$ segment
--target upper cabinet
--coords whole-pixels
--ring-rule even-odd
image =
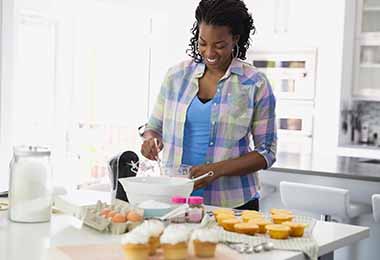
[[[359,11],[360,23],[358,23],[358,32],[365,34],[379,34],[380,32],[380,1],[378,0],[360,0],[359,3],[360,5],[358,11]]]
[[[316,30],[320,30],[319,20],[321,19],[316,16],[320,14],[321,5],[316,1],[286,0],[251,0],[246,2],[247,7],[252,14],[257,31],[253,39],[254,46],[263,47],[268,47],[268,44],[281,47],[288,46],[294,47],[295,43],[299,46],[309,45],[310,46],[314,45],[314,40],[317,39]]]
[[[354,67],[353,98],[357,100],[369,100],[380,101],[380,0],[359,0],[357,8],[357,22],[355,38],[355,52]]]

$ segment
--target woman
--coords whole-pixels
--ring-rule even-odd
[[[256,171],[268,168],[275,162],[276,144],[275,109],[275,99],[269,83],[265,76],[249,64],[244,62],[250,39],[250,33],[255,30],[252,18],[242,0],[201,0],[196,10],[196,21],[192,29],[193,36],[190,41],[188,53],[192,60],[183,62],[171,68],[167,73],[155,106],[144,132],[144,140],[141,151],[144,156],[152,160],[156,159],[159,151],[163,148],[163,163],[175,167],[183,164],[192,165],[190,177],[195,177],[212,170],[215,174],[195,183],[194,193],[204,196],[205,204],[243,209],[259,209],[255,175]],[[253,140],[254,149],[250,148]]]

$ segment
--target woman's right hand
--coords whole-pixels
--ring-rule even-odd
[[[157,160],[158,156],[158,153],[162,150],[163,146],[162,140],[159,138],[151,137],[146,139],[145,139],[141,147],[141,151],[142,155],[151,160]]]

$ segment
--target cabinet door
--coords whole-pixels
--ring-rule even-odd
[[[278,100],[276,108],[276,112],[278,131],[278,152],[285,152],[305,154],[310,154],[312,150],[313,130],[313,119],[314,103],[306,101],[291,101],[293,102]]]
[[[357,40],[356,46],[355,64],[356,64],[354,81],[353,96],[357,99],[380,100],[380,39],[372,39],[363,36],[361,39]]]
[[[267,47],[269,45],[285,45],[294,46],[295,43],[301,45],[306,43],[313,44],[315,39],[319,36],[317,32],[321,30],[319,15],[323,5],[316,1],[288,0],[252,0],[246,2],[249,11],[251,11],[257,31],[253,39],[255,45]]]
[[[359,16],[358,23],[357,33],[375,34],[379,34],[380,32],[380,1],[378,0],[360,0],[359,3],[358,18]]]
[[[310,100],[314,100],[315,89],[316,49],[309,49],[311,50],[289,51],[266,51],[256,50],[248,53],[248,61],[251,63],[261,71],[265,73],[271,83],[277,98],[286,99],[300,100],[298,99]]]
[[[355,44],[354,73],[353,99],[366,100],[380,101],[380,0],[358,0],[357,17],[356,40]]]

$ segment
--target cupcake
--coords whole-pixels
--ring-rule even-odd
[[[251,210],[246,210],[242,212],[241,215],[242,216],[259,216],[263,217],[263,213],[257,211]]]
[[[234,225],[239,223],[241,222],[240,220],[235,218],[230,218],[232,219],[227,219],[223,220],[221,224],[222,224],[222,226],[225,230],[233,232],[235,231],[234,229]]]
[[[270,221],[265,219],[261,219],[258,218],[254,219],[253,219],[249,221],[249,223],[253,223],[257,225],[258,225],[258,233],[265,234],[267,232],[266,227],[267,225],[274,224]]]
[[[133,232],[133,231],[128,233],[123,236],[121,241],[124,254],[126,258],[124,259],[133,260],[141,260],[148,259],[149,249],[148,241],[149,239],[148,235],[144,233],[140,232]]]
[[[283,209],[272,208],[271,207],[270,212],[272,215],[275,214],[280,214],[293,215],[293,212],[289,210]]]
[[[246,223],[239,223],[234,225],[234,228],[235,232],[250,235],[254,235],[257,231],[258,233],[259,228],[257,224],[250,222]]]
[[[288,226],[280,224],[270,224],[272,225],[267,225],[266,228],[268,232],[270,237],[274,239],[287,239],[289,235],[290,229]]]
[[[258,211],[254,210],[243,210],[241,214],[242,215],[248,215],[252,214],[257,215],[257,214],[262,215],[262,213]]]
[[[281,223],[286,226],[290,227],[290,231],[289,235],[293,237],[302,237],[304,233],[304,230],[307,225],[302,223],[288,222]]]
[[[284,222],[292,221],[293,217],[293,215],[283,214],[274,214],[273,213],[272,218],[273,223],[278,224],[282,224]]]
[[[189,231],[185,226],[177,224],[178,225],[169,225],[164,231],[160,238],[160,242],[163,249],[164,259],[169,260],[179,260],[187,258],[187,252],[188,246],[187,244],[189,236]]]
[[[203,228],[205,229],[197,229],[193,231],[191,239],[192,239],[194,248],[194,252],[195,256],[200,257],[213,257],[215,256],[216,246],[219,240],[218,238],[218,234],[216,229],[209,229]]]
[[[213,213],[216,218],[219,214],[225,214],[234,215],[234,211],[232,209],[224,208],[218,208],[214,210],[213,209]]]
[[[134,230],[134,231],[139,232],[147,232],[149,239],[148,243],[150,248],[149,255],[154,255],[156,252],[157,248],[161,247],[160,246],[160,237],[164,229],[164,225],[161,221],[157,220],[148,220],[150,221],[146,221],[135,229]]]
[[[235,215],[229,214],[223,214],[225,213],[217,215],[216,220],[218,224],[218,225],[222,225],[223,220],[230,219],[236,219]]]
[[[241,218],[243,222],[250,222],[251,220],[258,219],[263,219],[265,218],[261,215],[242,215]]]

